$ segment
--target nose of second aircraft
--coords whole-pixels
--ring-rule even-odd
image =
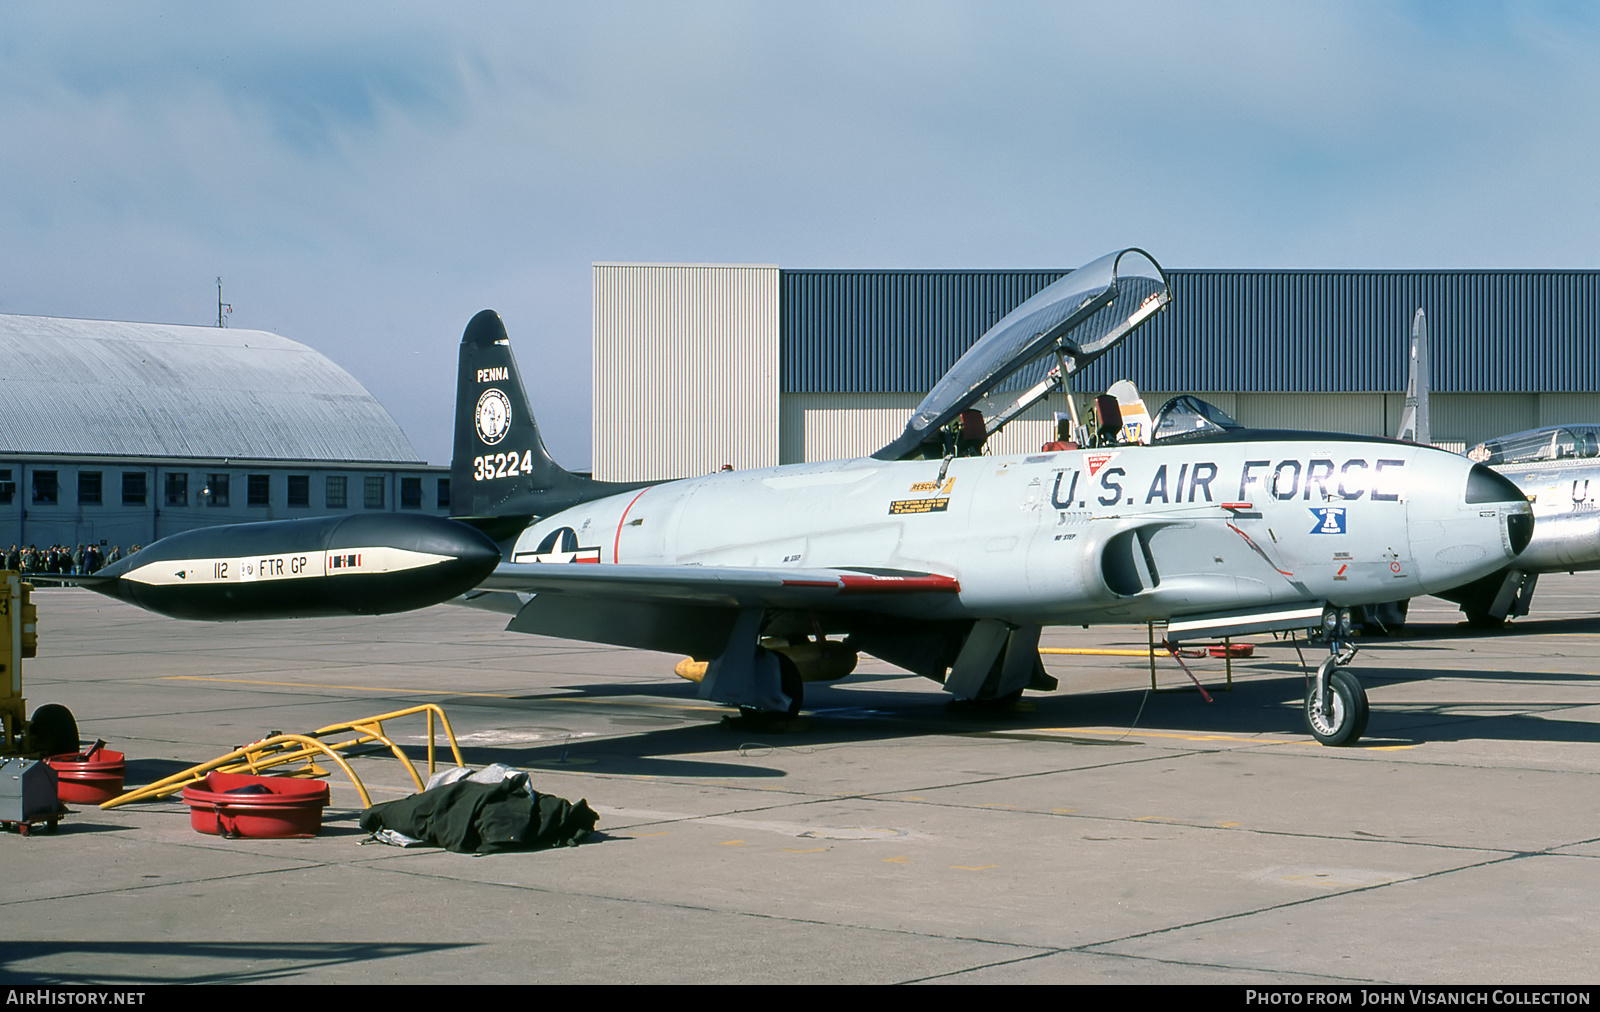
[[[1502,513],[1505,521],[1506,541],[1512,555],[1520,554],[1531,542],[1533,530],[1533,515],[1526,496],[1512,481],[1482,464],[1474,464],[1468,473],[1465,500],[1468,507],[1479,506],[1485,510],[1490,507],[1508,505],[1514,507]]]

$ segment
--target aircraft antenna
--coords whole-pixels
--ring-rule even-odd
[[[232,313],[233,309],[231,303],[224,303],[222,295],[222,280],[219,275],[216,279],[218,295],[218,313],[216,326],[219,328],[227,328],[226,315]]]

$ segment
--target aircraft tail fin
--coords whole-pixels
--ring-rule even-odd
[[[600,482],[570,473],[553,460],[544,445],[500,317],[490,309],[475,314],[463,333],[460,351],[451,480],[452,516],[487,529],[504,518],[508,531],[530,517],[545,516],[577,504],[641,486],[637,483]]]
[[[1431,445],[1431,432],[1428,401],[1430,380],[1427,323],[1424,309],[1418,308],[1413,316],[1408,381],[1405,403],[1396,438],[1425,445]]]

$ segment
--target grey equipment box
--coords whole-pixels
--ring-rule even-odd
[[[0,822],[19,823],[53,818],[60,813],[56,771],[42,761],[13,758],[0,758]]]

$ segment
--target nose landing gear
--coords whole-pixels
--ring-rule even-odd
[[[1358,650],[1351,640],[1351,619],[1349,610],[1329,608],[1324,613],[1322,625],[1315,631],[1314,639],[1326,641],[1330,655],[1320,663],[1314,676],[1309,681],[1304,707],[1308,730],[1319,743],[1330,746],[1353,745],[1365,731],[1369,715],[1368,698],[1358,679],[1344,668],[1352,662]]]

